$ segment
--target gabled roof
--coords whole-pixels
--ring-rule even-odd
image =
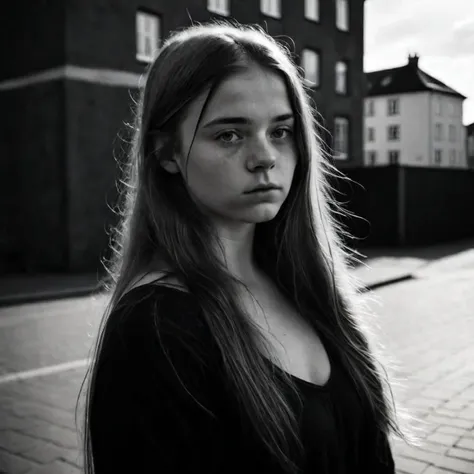
[[[418,66],[419,57],[410,55],[407,65],[401,67],[370,72],[365,74],[367,82],[367,96],[375,96],[427,91],[431,91],[458,97],[466,100],[466,97],[440,81],[421,70]]]

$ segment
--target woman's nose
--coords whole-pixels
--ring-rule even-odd
[[[250,169],[261,168],[270,169],[275,166],[276,158],[276,151],[270,144],[266,143],[260,143],[257,145],[255,145],[251,148],[248,159],[248,166]]]

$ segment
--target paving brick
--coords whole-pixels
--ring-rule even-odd
[[[30,418],[26,418],[15,416],[11,414],[7,413],[0,413],[0,431],[5,430],[19,431],[20,432],[27,430],[30,426],[35,424],[35,421]]]
[[[78,438],[77,433],[71,430],[53,425],[53,424],[38,421],[36,425],[30,427],[25,431],[28,435],[47,440],[59,446],[67,448],[77,449],[78,445]]]
[[[82,468],[83,466],[83,458],[82,456],[83,454],[82,450],[76,449],[63,449],[60,459],[65,461],[77,467]]]
[[[449,426],[443,426],[445,425],[437,427],[436,432],[447,434],[462,436],[468,433],[466,430],[461,428]]]
[[[460,417],[458,418],[464,419],[470,421],[474,421],[474,407],[471,403],[468,407],[459,412],[458,416]]]
[[[20,433],[9,430],[5,430],[0,432],[0,447],[7,451],[11,453],[17,454],[21,454],[30,449],[34,447],[37,440],[36,438]]]
[[[76,466],[70,464],[66,462],[57,460],[50,464],[35,469],[27,474],[82,474],[81,470]]]
[[[462,437],[456,444],[456,447],[458,447],[471,450],[474,451],[474,437],[470,437],[464,436],[466,437]]]
[[[469,461],[474,462],[474,450],[470,449],[465,449],[459,448],[455,447],[457,448],[450,448],[447,454],[452,457],[454,457]]]
[[[447,402],[443,407],[444,408],[448,410],[460,411],[467,407],[468,407],[469,404],[464,400],[458,400],[454,399]]]
[[[441,444],[445,446],[450,447],[454,446],[459,439],[460,439],[460,435],[457,435],[447,434],[436,432],[427,437],[426,440],[428,442]]]
[[[433,415],[436,416],[444,416],[450,418],[454,418],[459,419],[457,418],[462,418],[460,415],[460,411],[451,410],[444,408],[440,407],[442,408],[437,408],[433,410]]]
[[[440,467],[457,472],[464,474],[473,474],[473,463],[459,459],[445,456],[447,457],[440,457],[433,460],[433,464]]]
[[[426,409],[434,409],[444,404],[442,400],[423,397],[418,397],[407,401],[408,406],[413,407],[420,407]]]
[[[30,473],[34,468],[39,467],[36,463],[32,462],[21,457],[17,455],[11,453],[0,448],[0,472],[8,474],[23,474]]]
[[[442,469],[438,467],[434,466],[430,466],[421,474],[453,474],[453,471],[449,470]]]
[[[457,427],[462,428],[469,430],[474,427],[474,421],[462,420],[464,419],[451,418],[443,416],[436,415],[430,414],[432,415],[428,415],[425,421],[429,423],[433,423],[437,425],[441,425]]]
[[[407,458],[401,456],[397,459],[396,464],[397,472],[409,474],[421,474],[425,471],[428,466],[426,462],[419,461]]]
[[[51,463],[59,458],[63,455],[65,448],[56,445],[42,439],[38,439],[34,447],[30,449],[23,453],[23,456],[26,458],[31,459],[40,464],[46,464]]]

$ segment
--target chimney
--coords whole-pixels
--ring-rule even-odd
[[[408,61],[408,65],[411,65],[417,68],[418,68],[418,64],[419,58],[418,54],[415,53],[413,56],[410,54],[409,53]]]

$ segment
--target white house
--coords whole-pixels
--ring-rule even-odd
[[[364,135],[364,165],[369,166],[384,166],[392,164],[400,164],[406,166],[429,167],[454,167],[467,168],[466,149],[466,130],[462,122],[462,106],[466,97],[421,70],[418,65],[419,57],[410,55],[406,66],[366,73],[367,85],[367,94],[365,99]]]

